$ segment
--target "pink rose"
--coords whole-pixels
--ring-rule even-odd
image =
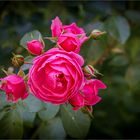
[[[62,32],[62,23],[59,18],[60,17],[57,17],[53,20],[52,21],[51,28],[52,32],[52,36],[55,37],[61,36],[60,35]]]
[[[76,35],[77,35],[77,36],[79,39],[81,44],[85,42],[88,38],[86,35],[86,34],[83,28],[78,27],[76,24],[77,23],[73,23],[69,25],[64,25],[63,28],[64,32],[68,33],[72,33]]]
[[[97,104],[101,99],[102,98],[98,96],[98,90],[101,89],[105,89],[106,87],[106,85],[99,80],[93,79],[91,80],[87,80],[83,88],[79,93],[72,97],[69,101],[72,106],[74,106],[74,108],[72,109],[76,110],[84,106],[88,106],[86,105],[91,106]]]
[[[59,48],[64,49],[66,51],[73,51],[77,53],[80,51],[80,46],[89,38],[86,35],[85,31],[81,28],[76,25],[76,23],[73,23],[69,25],[62,25],[62,23],[59,18],[60,17],[56,17],[52,22],[51,28],[52,34],[53,37],[57,37],[58,38],[57,43],[58,45],[59,43]],[[65,43],[62,43],[63,42]]]
[[[84,76],[81,67],[82,66],[84,62],[83,58],[79,55],[73,52],[68,52],[61,50],[58,49],[58,48],[54,48],[50,50],[34,59],[33,64],[29,71],[29,79],[28,83],[31,91],[33,95],[34,95],[41,100],[46,102],[50,102],[54,104],[61,104],[66,102],[72,97],[77,94],[77,93],[83,86],[84,80]]]
[[[79,53],[81,44],[80,43],[78,39],[74,34],[70,33],[66,33],[62,35],[58,38],[57,44],[59,48],[64,50],[68,52],[72,51],[76,53]]]
[[[27,48],[30,53],[34,55],[40,55],[42,52],[44,47],[42,43],[38,40],[30,40],[32,41],[28,41],[27,44]]]
[[[27,98],[28,95],[25,83],[24,82],[23,78],[17,75],[13,74],[14,75],[10,75],[4,78],[2,78],[0,79],[1,81],[0,89],[6,92],[7,99],[8,101],[17,102],[19,99],[23,99]]]

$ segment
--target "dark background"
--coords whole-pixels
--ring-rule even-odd
[[[20,46],[19,42],[22,36],[27,32],[37,29],[45,36],[51,36],[51,29],[50,31],[51,20],[58,15],[64,24],[69,24],[73,22],[76,22],[78,26],[83,27],[87,33],[89,35],[92,30],[96,28],[108,32],[105,36],[99,40],[91,40],[83,46],[81,53],[84,57],[87,64],[92,64],[105,76],[99,76],[106,84],[108,88],[105,90],[100,92],[100,96],[104,99],[100,103],[93,107],[93,113],[94,117],[87,138],[140,138],[140,63],[140,1],[124,1],[126,0],[118,1],[90,1],[86,0],[82,1],[66,1],[61,0],[57,1],[3,1],[0,2],[0,69],[3,68],[7,69],[11,64],[10,58],[12,52],[21,53],[27,56],[28,54],[25,49]],[[47,50],[52,45],[49,41],[45,41]],[[0,76],[3,77],[4,73],[0,70]]]

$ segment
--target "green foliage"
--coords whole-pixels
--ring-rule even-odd
[[[32,127],[33,127],[33,123],[35,119],[36,113],[32,112],[24,111],[19,112],[21,113],[22,121],[23,119],[24,125],[26,125]]]
[[[133,66],[129,66],[125,74],[125,79],[128,84],[130,87],[135,89],[138,84],[139,84],[140,80],[140,72],[139,74],[140,69],[140,65],[131,65]]]
[[[79,138],[83,138],[87,135],[90,125],[90,119],[88,115],[83,113],[81,110],[76,111],[72,110],[73,109],[69,106],[63,106],[65,105],[61,106],[61,116],[64,127],[68,135],[72,136],[70,137]]]
[[[59,110],[59,105],[52,105],[51,103],[48,103],[44,104],[44,109],[42,110],[38,113],[40,118],[44,121],[46,121],[53,118],[58,112]]]
[[[124,44],[130,35],[130,28],[128,22],[124,17],[120,16],[114,16],[110,18],[106,21],[105,26],[109,34],[113,37],[119,42],[123,44]]]
[[[21,69],[24,71],[30,70],[28,69],[32,66],[33,56],[28,56],[25,58],[25,62],[29,62],[28,63],[27,65],[26,63],[21,66]]]
[[[34,95],[29,95],[29,97],[25,100],[23,101],[24,107],[28,110],[26,111],[32,112],[36,112],[40,111],[43,107],[42,102],[38,99],[33,96]]]
[[[42,139],[46,138],[49,139],[64,139],[66,135],[65,130],[64,130],[62,122],[60,118],[58,117],[52,119],[47,123],[43,122],[45,123],[42,124],[41,125],[39,133],[39,138]]]
[[[0,127],[0,131],[2,132],[0,136],[2,138],[12,138],[10,137],[15,138],[22,138],[23,132],[23,121],[20,114],[17,110],[11,110],[7,112],[6,111],[3,117],[0,122],[0,125],[3,127]]]

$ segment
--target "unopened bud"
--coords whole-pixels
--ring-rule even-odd
[[[31,54],[36,55],[41,55],[43,51],[44,45],[42,41],[36,40],[30,40],[32,41],[28,41],[27,44],[27,49]]]
[[[85,77],[90,78],[92,76],[96,76],[94,75],[95,71],[93,67],[94,66],[88,65],[84,67],[83,70]]]
[[[17,55],[13,54],[12,63],[15,67],[19,67],[23,65],[24,63],[24,57],[21,55]]]
[[[90,35],[90,37],[95,38],[93,39],[98,39],[103,35],[107,33],[104,31],[103,32],[99,30],[96,29],[92,31]]]

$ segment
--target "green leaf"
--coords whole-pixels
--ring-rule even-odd
[[[61,107],[61,116],[64,128],[66,130],[67,134],[71,136],[71,137],[78,138],[82,138],[86,137],[87,134],[90,126],[90,119],[88,115],[84,113],[80,110],[76,111],[72,110],[73,109],[69,106],[64,105],[62,106]]]
[[[129,63],[128,58],[124,55],[117,55],[111,60],[110,64],[114,66],[124,66],[128,64]]]
[[[0,138],[9,138],[13,139],[18,138],[22,138],[23,132],[23,122],[19,112],[16,110],[12,110],[10,111],[4,115],[4,116],[0,122],[0,127],[1,125],[0,130]]]
[[[34,118],[35,120],[36,113],[32,112],[23,111],[22,113],[21,111],[21,114],[24,124],[31,127],[33,126]]]
[[[6,112],[4,110],[0,110],[0,120],[3,118]]]
[[[21,68],[23,71],[27,70],[32,66],[33,58],[35,57],[29,56],[25,58],[25,64],[22,65]]]
[[[43,108],[42,103],[42,102],[32,95],[30,94],[27,99],[24,100],[23,103],[27,109],[27,111],[32,112],[37,112],[41,110]]]
[[[45,110],[42,110],[38,113],[40,118],[45,121],[46,120],[48,120],[54,117],[56,117],[54,116],[58,113],[59,109],[59,105],[54,105],[50,103],[46,103],[45,105],[44,103]]]
[[[39,134],[39,138],[41,139],[45,139],[43,138],[47,139],[45,138],[50,139],[64,139],[66,135],[65,132],[65,130],[64,130],[62,122],[60,118],[59,117],[51,119],[48,123],[43,123],[40,128],[39,131],[40,129]]]
[[[2,109],[6,104],[6,103],[5,97],[6,99],[5,94],[3,91],[0,91],[0,109]]]
[[[21,116],[23,120],[24,125],[31,127],[33,126],[33,124],[36,114],[35,112],[29,112],[27,109],[27,107],[25,103],[21,100],[17,102],[19,103],[16,105],[16,106],[18,110],[19,111]]]
[[[89,47],[87,54],[87,57],[85,58],[87,58],[89,62],[94,60],[98,60],[100,58],[104,51],[104,47],[102,45],[102,48],[99,41],[97,41],[93,40]]]
[[[35,30],[33,31],[32,31],[28,33],[25,34],[22,38],[20,42],[20,45],[26,48],[26,46],[27,42],[33,40],[34,39],[38,40],[42,40],[42,36],[40,32],[36,30]]]
[[[22,70],[25,71],[31,68],[32,64],[23,64],[21,67]]]
[[[7,102],[6,99],[6,93],[4,91],[0,91],[0,109],[4,108],[6,105],[11,105],[12,103],[11,102]]]
[[[135,37],[129,41],[128,44],[126,44],[127,47],[130,55],[129,55],[131,59],[133,62],[131,63],[135,63],[138,62],[139,64],[140,60],[140,54],[139,56],[140,52],[140,46],[139,48],[140,41],[139,37]]]
[[[132,65],[130,66],[129,66],[127,70],[125,75],[125,79],[128,84],[131,88],[135,88],[138,87],[138,86],[140,82],[140,71],[139,73],[140,69],[140,65]]]
[[[108,33],[118,41],[123,44],[125,43],[130,35],[130,27],[127,20],[123,17],[121,16],[115,16],[110,18],[109,18],[105,24],[105,29],[106,27],[107,32],[110,32]]]

